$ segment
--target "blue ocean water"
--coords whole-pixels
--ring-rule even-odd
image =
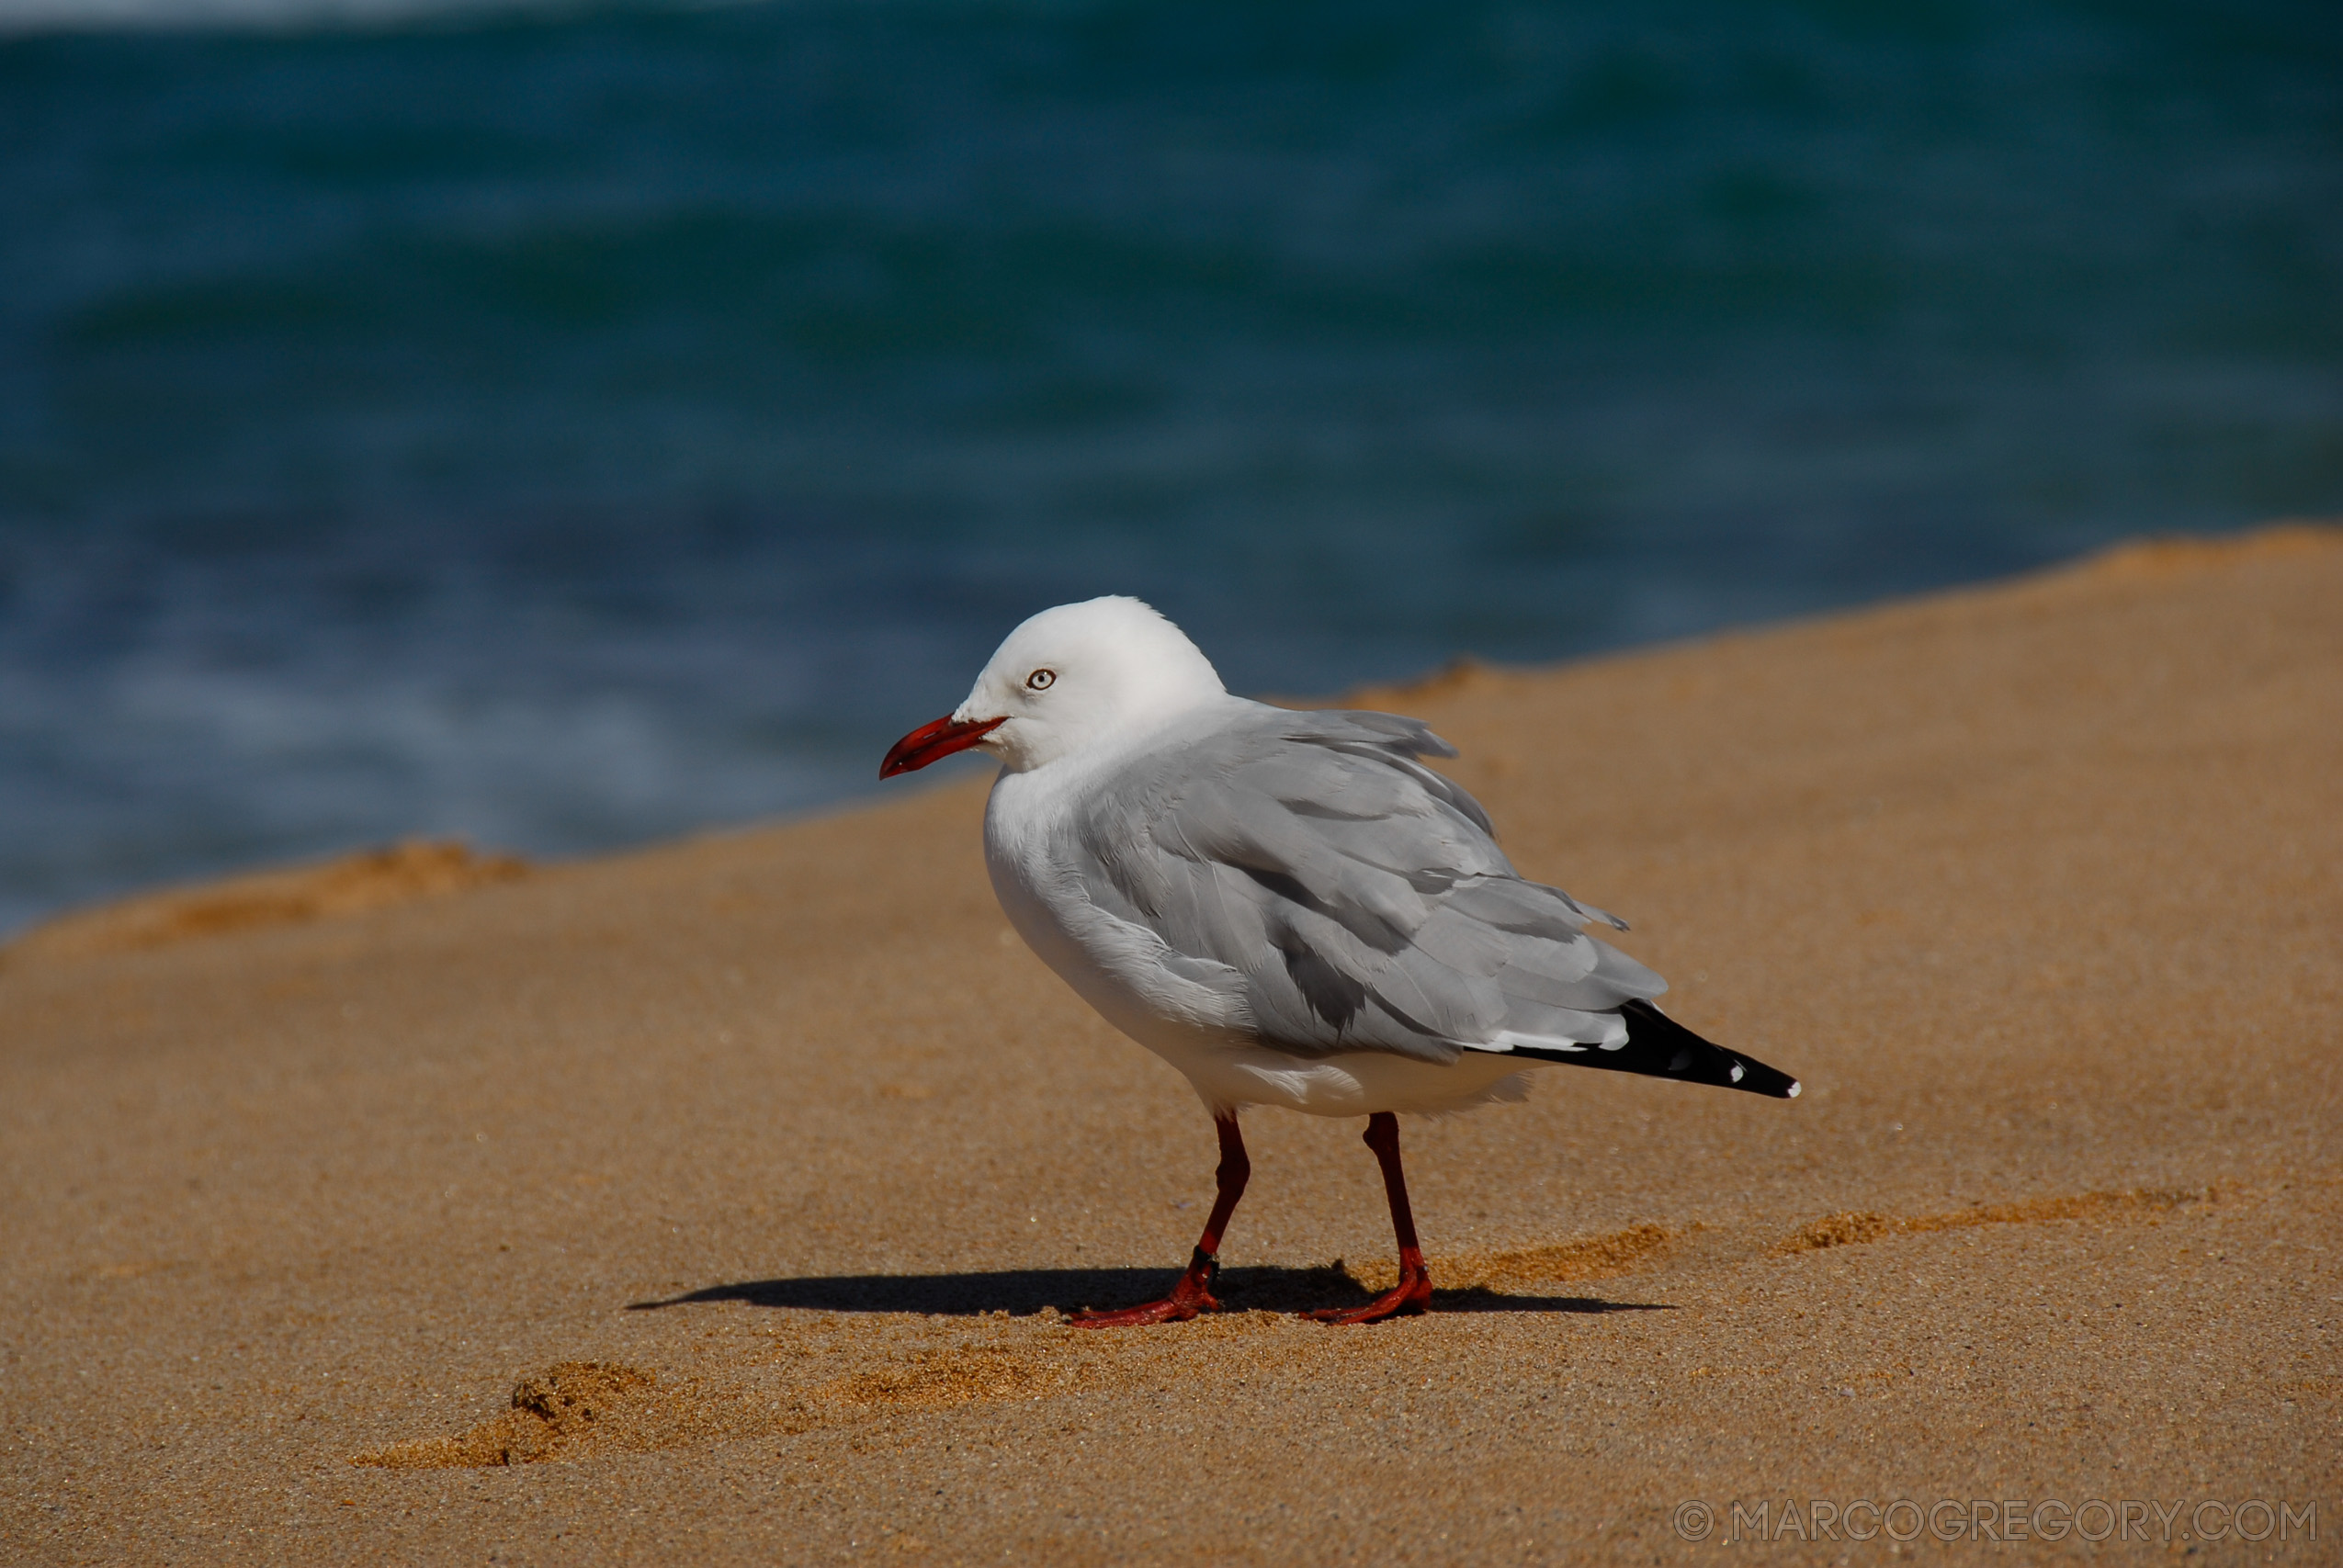
[[[560,855],[805,807],[869,790],[886,742],[950,705],[1006,627],[1050,602],[1137,592],[1187,625],[1238,689],[1320,692],[1419,671],[1458,652],[1537,661],[2009,572],[2131,535],[2343,511],[2343,11],[2329,4],[1194,4],[807,0],[724,8],[467,6],[456,0],[0,0],[0,926],[133,886],[423,832]]]

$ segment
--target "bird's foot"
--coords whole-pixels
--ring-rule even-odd
[[[1175,1290],[1172,1295],[1158,1301],[1128,1308],[1107,1311],[1084,1310],[1067,1318],[1070,1325],[1088,1328],[1141,1325],[1190,1320],[1203,1313],[1221,1311],[1221,1303],[1208,1294],[1201,1292],[1191,1294]]]
[[[1432,1305],[1432,1287],[1428,1272],[1421,1264],[1403,1267],[1398,1286],[1370,1303],[1355,1308],[1323,1308],[1298,1314],[1308,1320],[1333,1325],[1374,1323],[1393,1317],[1428,1313]]]
[[[1222,1303],[1210,1292],[1218,1270],[1217,1258],[1199,1251],[1167,1298],[1128,1308],[1107,1311],[1083,1310],[1067,1318],[1071,1325],[1092,1328],[1141,1325],[1190,1320],[1205,1313],[1222,1311]]]

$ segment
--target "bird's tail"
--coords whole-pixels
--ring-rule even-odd
[[[1573,1050],[1512,1043],[1509,1055],[1735,1089],[1776,1098],[1796,1098],[1803,1088],[1796,1079],[1755,1059],[1716,1045],[1669,1017],[1647,1000],[1638,998],[1626,1001],[1618,1010],[1629,1032],[1624,1043],[1614,1047],[1580,1046]]]

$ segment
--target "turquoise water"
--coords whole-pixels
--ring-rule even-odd
[[[799,808],[868,790],[886,742],[951,705],[1005,627],[1042,604],[1104,591],[1140,592],[1187,625],[1239,690],[1330,691],[1459,653],[1543,660],[2009,572],[2135,534],[2343,511],[2343,14],[2331,6],[1200,6],[816,3],[697,9],[331,10],[261,0],[0,0],[0,923],[146,882],[424,831],[558,855]]]

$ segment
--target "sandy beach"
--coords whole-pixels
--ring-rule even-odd
[[[980,863],[981,780],[966,777],[876,807],[539,868],[429,847],[171,894],[61,920],[0,953],[0,1154],[7,1185],[0,1556],[13,1562],[1533,1562],[2105,1556],[2332,1563],[2343,1555],[2343,530],[2297,525],[2224,543],[2151,542],[2029,580],[1545,671],[1472,667],[1345,700],[1432,720],[1522,870],[1634,920],[1623,944],[1671,977],[1678,1017],[1805,1080],[1794,1103],[1560,1067],[1536,1076],[1530,1102],[1403,1129],[1442,1311],[1368,1328],[1319,1327],[1290,1309],[1355,1300],[1392,1266],[1381,1189],[1355,1123],[1251,1114],[1252,1186],[1225,1248],[1229,1314],[1176,1326],[1087,1333],[1058,1314],[1142,1300],[1183,1262],[1211,1192],[1212,1129],[1183,1082],[1092,1016],[1006,929]]]

